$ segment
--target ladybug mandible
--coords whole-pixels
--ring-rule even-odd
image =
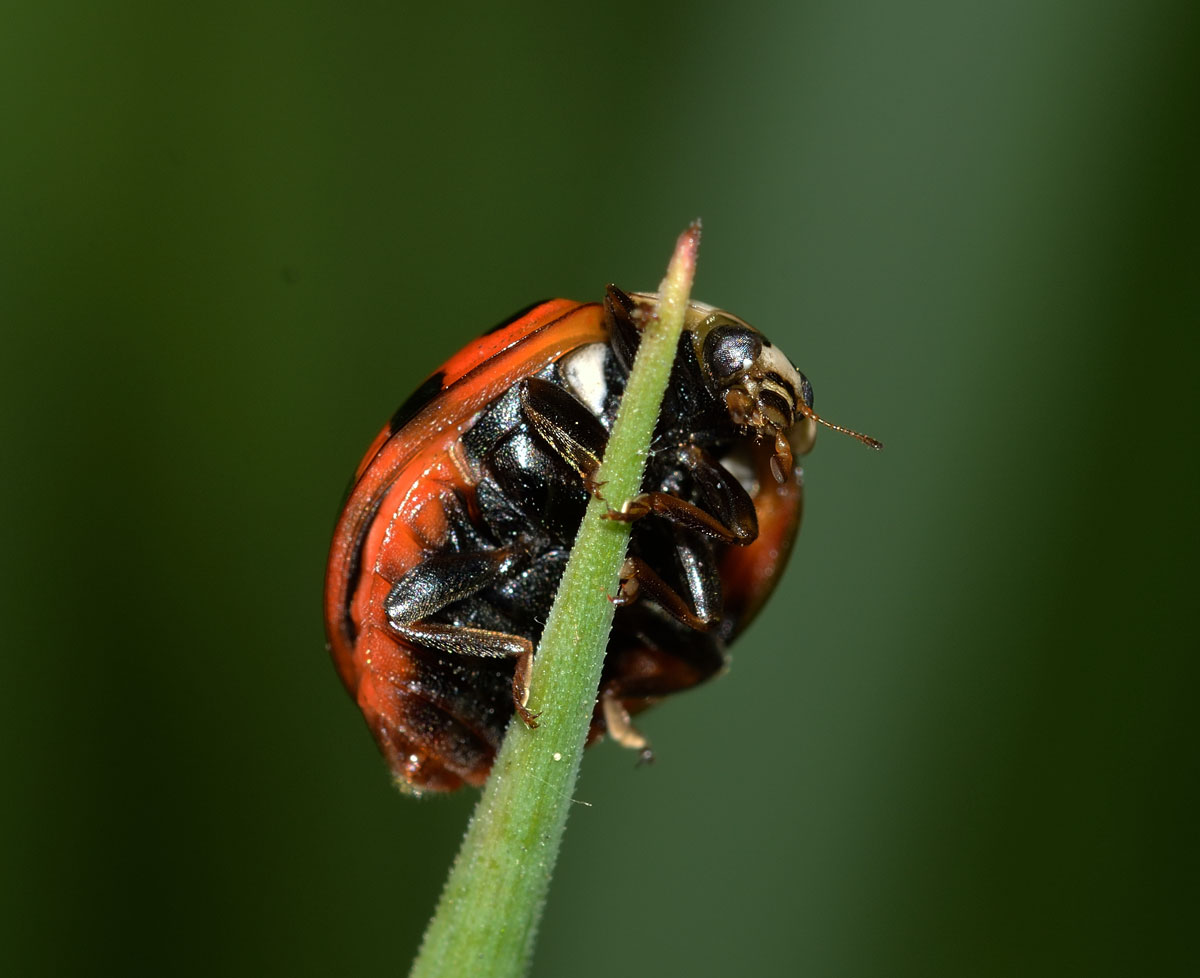
[[[656,296],[608,287],[603,304],[554,299],[533,305],[462,349],[405,401],[371,445],[357,471],[334,534],[326,575],[325,618],[330,654],[400,785],[413,790],[448,790],[485,781],[513,711],[535,726],[526,706],[531,660],[582,517],[640,338],[641,323],[653,312]],[[642,493],[609,515],[633,524],[590,740],[607,732],[622,745],[650,754],[630,715],[723,670],[727,646],[750,622],[780,578],[802,515],[802,473],[793,460],[812,449],[818,421],[809,382],[777,347],[737,316],[694,301],[690,307],[646,467]],[[839,428],[876,447],[874,440]]]

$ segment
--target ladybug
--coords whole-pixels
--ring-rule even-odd
[[[373,442],[356,471],[334,534],[326,574],[325,621],[330,655],[401,787],[417,792],[483,784],[514,710],[532,727],[537,722],[526,706],[532,657],[590,495],[601,490],[593,480],[655,295],[608,288],[603,302],[541,301],[503,322],[453,356],[403,403]],[[810,383],[780,350],[744,320],[711,306],[692,301],[647,461],[641,493],[607,515],[633,524],[589,742],[607,734],[649,758],[649,746],[630,717],[670,694],[696,685],[723,671],[728,645],[751,621],[780,579],[802,512],[802,474],[794,459],[812,449],[818,422]]]

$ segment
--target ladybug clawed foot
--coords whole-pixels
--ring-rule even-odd
[[[619,573],[617,593],[609,596],[610,602],[617,608],[624,607],[632,603],[638,598],[639,588],[637,577],[637,569],[632,558],[626,558]]]
[[[612,687],[608,687],[601,693],[601,706],[608,734],[621,746],[638,752],[638,765],[653,763],[654,754],[646,737],[634,725],[628,709],[618,694]]]
[[[607,483],[607,481],[598,481],[594,479],[591,474],[583,476],[583,481],[584,487],[591,497],[605,501],[603,496],[601,490]]]
[[[539,725],[537,721],[541,714],[528,709],[527,705],[530,694],[530,680],[533,658],[532,647],[527,652],[523,652],[518,658],[513,680],[513,699],[515,711],[521,718],[528,729],[536,729]]]
[[[541,714],[540,712],[532,712],[526,707],[520,704],[514,704],[516,711],[528,729],[536,729],[539,725],[537,721]]]
[[[653,509],[647,500],[647,495],[643,494],[626,500],[618,510],[609,505],[607,512],[603,514],[603,518],[611,521],[629,523],[637,521],[650,513]]]

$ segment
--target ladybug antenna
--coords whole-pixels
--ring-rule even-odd
[[[869,436],[845,427],[835,424],[824,419],[805,403],[801,402],[795,408],[801,414],[824,426],[852,437],[877,451],[883,448],[883,443]]]

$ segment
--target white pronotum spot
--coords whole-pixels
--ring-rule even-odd
[[[599,341],[582,346],[563,359],[561,366],[563,374],[573,393],[597,416],[602,415],[608,392],[604,369],[607,346]]]

